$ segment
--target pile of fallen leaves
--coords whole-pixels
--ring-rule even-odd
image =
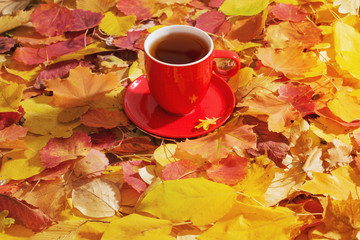
[[[0,2],[0,229],[0,239],[78,239],[87,240],[136,239],[360,239],[360,221],[360,39],[359,1],[335,0],[75,0],[5,0]],[[194,139],[162,139],[143,132],[128,120],[123,110],[122,99],[128,85],[144,73],[143,42],[147,35],[161,26],[175,24],[191,25],[209,32],[217,48],[237,51],[243,65],[237,75],[227,80],[236,97],[236,108],[228,122],[213,132]],[[217,63],[228,68],[232,63],[225,60]],[[203,128],[212,122],[201,122]]]

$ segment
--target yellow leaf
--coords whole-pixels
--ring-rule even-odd
[[[302,223],[298,219],[294,212],[284,207],[267,207],[248,205],[240,202],[236,202],[230,212],[223,218],[216,223],[210,229],[206,231],[197,238],[200,240],[217,240],[215,239],[228,240],[243,239],[250,240],[269,239],[284,240],[293,239],[293,238],[299,229]]]
[[[234,189],[250,197],[263,204],[265,203],[265,197],[264,195],[275,176],[275,172],[274,163],[268,159],[264,156],[255,159],[255,162],[251,162],[248,167],[248,171],[245,177],[241,182],[234,186]],[[246,199],[245,196],[243,201]]]
[[[269,4],[269,0],[244,0],[240,1],[236,0],[225,0],[218,10],[222,11],[224,14],[229,15],[252,16],[257,14],[264,10],[268,5]]]
[[[220,118],[214,118],[216,117],[210,118],[206,117],[206,119],[199,119],[200,123],[194,127],[197,129],[203,128],[204,130],[208,130],[210,125],[212,125],[216,124],[216,121]]]
[[[26,81],[30,82],[31,81],[35,80],[38,74],[42,69],[42,67],[43,66],[39,65],[29,70],[27,70],[23,71],[10,68],[6,68],[6,70],[7,72],[20,77]]]
[[[58,119],[64,109],[55,107],[49,105],[51,101],[51,97],[43,96],[38,96],[40,97],[31,98],[24,101],[21,104],[25,111],[25,116],[24,114],[25,121],[24,126],[28,128],[30,132],[37,134],[46,135],[50,134],[55,137],[71,137],[73,129],[82,123],[78,120],[67,123],[61,123]]]
[[[355,120],[360,120],[360,90],[355,90],[352,92],[338,91],[335,96],[334,99],[330,100],[327,105],[328,105],[329,109],[337,116],[343,120],[347,122],[351,122]]]
[[[30,11],[19,11],[13,16],[8,15],[2,16],[0,18],[0,33],[7,31],[22,25],[30,21],[31,17],[32,10]]]
[[[165,144],[161,145],[155,150],[153,154],[155,161],[163,167],[169,163],[172,162],[176,162],[178,159],[174,157],[174,156],[177,146],[176,144]]]
[[[85,10],[89,10],[95,12],[101,12],[105,13],[107,11],[116,4],[117,1],[118,3],[118,0],[76,0],[76,7]]]
[[[75,236],[75,239],[78,240],[99,240],[101,239],[103,234],[109,225],[108,223],[98,222],[87,222],[81,226],[80,227]]]
[[[225,215],[230,209],[234,203],[237,195],[234,189],[226,185],[199,178],[190,178],[186,179],[174,180],[165,181],[156,187],[145,196],[136,210],[138,212],[146,212],[162,219],[166,219],[175,222],[183,222],[188,220],[192,221],[195,225],[204,225],[212,223]],[[211,206],[211,211],[209,211],[209,206]]]
[[[7,84],[5,83],[0,82],[0,112],[15,112],[18,108],[23,95],[23,90],[25,86],[14,83]]]
[[[93,109],[101,108],[108,111],[118,111],[123,108],[122,102],[123,92],[125,88],[123,86],[119,86],[111,91],[112,92],[107,93],[96,101],[89,102],[89,106]]]
[[[129,71],[129,77],[131,81],[133,81],[139,77],[144,74],[141,68],[139,68],[139,65],[138,61],[136,61],[130,66]]]
[[[120,206],[120,198],[121,200],[120,192],[117,186],[113,183],[107,180],[99,178],[95,178],[91,180],[80,180],[73,183],[75,187],[72,192],[72,202],[73,206],[86,216],[94,218],[98,218],[111,217],[116,213]]]
[[[40,240],[61,239],[67,239],[71,240],[75,239],[76,234],[81,226],[87,221],[85,220],[79,220],[73,221],[67,220],[69,221],[62,221],[58,223],[55,225],[51,226],[47,229],[41,232],[40,232],[33,236],[28,239],[30,240]]]
[[[353,15],[357,15],[359,10],[360,4],[360,0],[335,0],[333,4],[335,6],[339,6],[338,10],[340,14],[341,13],[345,14],[349,13]]]
[[[302,185],[300,189],[309,192],[313,194],[320,194],[329,195],[336,200],[346,200],[350,196],[355,199],[359,199],[360,185],[360,180],[355,170],[349,166],[345,166],[343,167],[339,167],[330,173],[332,174],[312,172],[314,179],[308,180]]]
[[[159,3],[171,5],[176,3],[181,4],[186,4],[192,1],[190,0],[157,0],[155,1]]]
[[[3,240],[29,240],[31,236],[35,235],[33,234],[35,233],[31,230],[22,225],[18,224],[15,224],[10,227],[12,228],[5,229],[5,232],[3,233],[0,232],[0,239]]]
[[[107,12],[101,22],[99,26],[102,31],[109,35],[120,36],[126,36],[126,33],[132,28],[135,23],[136,19],[136,16],[130,15],[132,16],[127,16],[119,17],[115,15],[115,14],[111,12]]]
[[[334,26],[334,43],[336,54],[337,52],[336,59],[337,63],[339,64],[341,68],[347,71],[352,75],[358,79],[360,79],[360,70],[357,64],[360,60],[360,33],[355,29],[353,27],[346,24],[339,20]]]
[[[154,239],[159,240],[169,240],[174,239],[169,236],[172,228],[170,221],[148,217],[137,214],[131,214],[118,220],[112,221],[106,230],[101,240],[118,240],[123,239],[140,240],[144,240],[146,239],[150,240]]]
[[[28,134],[24,139],[26,144],[29,148],[24,151],[13,151],[6,153],[3,157],[2,165],[0,173],[1,178],[17,180],[24,179],[28,178],[37,174],[41,172],[44,168],[40,160],[39,150],[44,147],[50,138],[50,136],[34,136]]]

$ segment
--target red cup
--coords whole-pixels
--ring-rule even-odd
[[[145,69],[149,87],[151,94],[160,106],[167,112],[177,115],[185,115],[193,111],[198,104],[204,97],[208,90],[213,72],[218,76],[227,78],[236,74],[240,67],[240,61],[238,56],[235,52],[224,50],[214,50],[214,45],[212,40],[207,33],[195,27],[183,25],[173,25],[160,28],[150,34],[144,42],[145,55]],[[156,48],[156,45],[161,45],[163,40],[171,38],[174,34],[178,36],[182,34],[186,35],[186,37],[190,37],[194,36],[203,42],[203,46],[204,56],[191,62],[185,63],[171,63],[160,60],[154,56],[154,50],[151,48]],[[217,67],[214,58],[229,58],[235,61],[235,66],[228,70],[222,70]],[[179,44],[174,50],[185,49]]]

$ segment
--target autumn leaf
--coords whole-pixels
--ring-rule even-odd
[[[105,75],[101,75],[93,74],[89,68],[80,66],[70,71],[70,76],[66,79],[54,79],[47,82],[48,88],[54,93],[53,100],[53,105],[61,107],[72,107],[85,105],[92,101],[96,100],[102,96],[106,93],[109,92],[118,86],[117,76],[115,74],[111,73]]]
[[[56,166],[62,162],[69,160],[75,159],[81,156],[85,156],[89,153],[91,145],[90,138],[88,135],[79,131],[79,132],[74,133],[71,137],[67,138],[56,138],[50,139],[46,146],[40,151],[40,157],[43,164],[46,168],[51,168]]]
[[[0,16],[0,33],[2,33],[12,29],[20,26],[30,21],[31,19],[32,10],[28,10],[30,11],[22,11],[16,12],[16,14],[14,16],[10,15]]]
[[[116,4],[117,1],[115,0],[76,0],[76,7],[80,9],[87,10],[94,12],[100,12],[104,13],[107,11]]]
[[[2,89],[0,95],[0,112],[16,112],[16,111],[19,107],[23,92],[23,90],[25,86],[14,83],[7,84],[0,82],[0,85]]]
[[[253,1],[247,0],[239,2],[240,1],[232,0],[225,0],[222,4],[219,9],[221,11],[225,14],[228,15],[232,15],[251,16],[257,14],[262,11],[268,6],[269,2],[268,0],[259,0]]]
[[[129,124],[129,121],[127,117],[123,112],[117,111],[107,111],[103,109],[99,108],[101,109],[97,109],[89,110],[88,112],[81,116],[80,120],[84,125],[94,127],[101,127],[107,129],[115,128],[116,127],[121,126],[125,126]]]
[[[359,183],[357,176],[358,172],[354,169],[349,166],[343,166],[331,171],[331,175],[326,173],[322,173],[312,172],[314,178],[305,182],[301,187],[301,191],[302,190],[317,194],[331,195],[332,198],[336,200],[346,200],[350,196],[354,199],[358,199],[357,193],[359,190],[360,181]]]
[[[145,136],[139,136],[141,137],[136,137],[124,139],[120,141],[118,145],[113,148],[112,149],[113,152],[120,154],[129,153],[127,154],[134,153],[145,153],[153,150],[157,147],[152,143],[151,139]]]
[[[156,0],[125,0],[118,2],[115,6],[126,15],[135,15],[137,20],[142,20],[151,18],[156,11],[156,6],[155,4]]]
[[[248,160],[245,158],[240,157],[235,155],[230,155],[226,158],[221,159],[218,163],[214,163],[210,165],[206,168],[206,173],[209,178],[215,182],[221,183],[229,185],[233,185],[238,183],[246,176],[247,172],[247,164]]]
[[[301,223],[293,212],[287,208],[283,207],[274,207],[276,208],[258,206],[245,204],[240,202],[236,202],[232,210],[219,221],[216,223],[209,229],[199,236],[200,240],[221,238],[225,240],[229,239],[246,238],[244,239],[255,240],[260,238],[269,239],[273,238],[282,239],[290,239],[296,233],[295,231],[300,228]],[[231,227],[231,231],[227,230]]]
[[[66,31],[73,25],[74,21],[73,15],[70,10],[65,7],[62,7],[57,4],[51,3],[46,4],[42,4],[37,8],[35,10],[31,15],[31,19],[36,31],[45,36],[50,37],[63,34]]]
[[[180,160],[166,164],[162,171],[162,178],[165,180],[172,180],[189,178],[193,178],[197,177],[199,168],[200,167],[196,164],[195,164],[189,160],[184,159],[180,159]]]
[[[86,216],[94,218],[98,218],[111,217],[116,213],[119,208],[120,198],[120,192],[117,186],[113,183],[109,181],[98,178],[95,178],[91,180],[79,180],[73,183],[75,188],[72,191],[72,200],[73,206]]]
[[[197,19],[195,27],[199,28],[209,33],[214,33],[214,34],[218,31],[222,24],[224,24],[226,20],[226,16],[222,13],[215,10],[211,10],[203,14],[199,17]]]
[[[134,161],[130,161],[122,162],[121,165],[123,169],[124,181],[126,182],[138,192],[141,193],[145,191],[148,185],[145,181],[141,179],[139,173],[139,169],[147,165],[144,161],[138,161],[132,160]]]
[[[178,143],[178,151],[184,151],[189,153],[193,155],[199,155],[210,162],[215,162],[222,158],[226,157],[231,150],[235,145],[237,148],[244,149],[255,148],[256,140],[256,136],[253,131],[252,126],[244,125],[236,126],[236,120],[224,126],[212,133],[202,138],[200,138]]]
[[[6,195],[0,194],[0,212],[5,210],[9,211],[9,217],[14,218],[16,222],[18,221],[22,224],[31,229],[35,231],[40,231],[49,226],[53,221],[40,210],[33,206],[23,201],[20,201],[16,199]]]
[[[96,13],[89,11],[85,11],[81,9],[74,9],[72,13],[74,19],[74,23],[70,27],[69,31],[80,31],[89,29],[99,25],[103,17],[103,13]]]
[[[335,0],[333,4],[335,6],[339,6],[338,11],[341,13],[345,13],[343,14],[349,13],[353,15],[356,15],[358,12],[360,6],[360,2],[356,0],[352,1],[339,0]]]
[[[353,121],[360,120],[360,115],[358,115],[358,110],[360,107],[359,102],[360,96],[360,92],[359,90],[355,90],[350,93],[343,91],[339,91],[335,94],[334,98],[329,101],[327,105],[332,113],[333,113],[344,121],[349,123]]]
[[[9,51],[10,51],[10,49],[14,47],[16,42],[14,39],[5,37],[0,37],[0,53],[5,53]]]
[[[135,24],[136,16],[132,15],[128,16],[124,16],[120,17],[111,12],[107,12],[101,22],[99,26],[101,30],[105,32],[106,34],[116,36],[125,36],[126,34],[132,27]]]
[[[167,220],[153,218],[134,213],[117,220],[112,221],[107,228],[102,238],[104,240],[123,239],[127,238],[136,239],[172,239],[169,235],[171,231],[172,227],[171,222]]]
[[[159,218],[169,220],[176,223],[183,222],[187,220],[191,221],[196,225],[203,225],[211,223],[223,217],[231,208],[235,201],[236,193],[232,188],[226,185],[212,182],[201,178],[190,178],[186,179],[165,181],[149,192],[141,202],[136,211],[149,213]],[[212,211],[208,211],[209,204],[211,204]]]
[[[141,37],[142,31],[130,31],[125,35],[127,36],[115,38],[113,42],[114,45],[122,49],[128,49],[135,50],[134,45],[137,40]]]
[[[305,9],[298,8],[296,5],[283,3],[276,3],[278,4],[270,5],[269,8],[269,13],[273,15],[276,18],[282,21],[284,21],[301,22],[305,20],[308,14]]]
[[[106,169],[109,164],[109,161],[105,154],[100,151],[95,149],[91,149],[85,157],[77,160],[74,165],[73,167],[74,173],[75,175],[80,177],[84,176],[89,177],[100,176],[102,172]]]

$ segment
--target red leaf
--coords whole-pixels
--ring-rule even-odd
[[[68,161],[61,163],[55,167],[46,169],[42,171],[42,172],[27,179],[28,182],[36,182],[40,180],[44,181],[48,181],[57,180],[62,176],[68,171],[72,164],[72,162]]]
[[[114,148],[113,151],[117,153],[138,153],[152,151],[156,149],[156,146],[152,144],[150,139],[146,137],[131,137],[133,138],[128,138],[123,140],[120,145]]]
[[[305,20],[307,16],[307,14],[306,10],[297,8],[295,5],[289,4],[279,3],[269,7],[269,13],[270,13],[276,18],[280,20],[285,21],[300,22]]]
[[[211,10],[201,15],[197,20],[195,27],[199,28],[207,32],[211,33],[215,33],[226,20],[226,16],[222,13],[215,10]]]
[[[154,7],[154,3],[150,1],[146,0],[121,0],[116,6],[118,9],[126,15],[135,15],[137,20],[139,20],[148,19],[152,17],[155,12]]]
[[[127,36],[114,39],[113,44],[117,47],[124,49],[126,49],[135,50],[134,45],[135,42],[141,37],[142,31],[132,31],[127,33]]]
[[[16,44],[16,41],[14,39],[5,37],[0,37],[0,53],[4,53],[10,51],[12,47]]]
[[[200,10],[208,9],[212,9],[210,8],[203,2],[199,0],[193,0],[188,4],[192,7],[196,9],[202,9]]]
[[[306,85],[296,85],[292,83],[291,83],[284,85],[280,86],[279,91],[279,99],[288,101],[289,102],[300,112],[301,112],[302,116],[303,117],[309,114],[313,114],[315,109],[315,104],[312,100],[312,95],[313,97],[314,92],[310,86]]]
[[[139,174],[138,173],[138,169],[147,165],[149,165],[150,164],[146,162],[141,160],[142,161],[131,160],[133,161],[126,161],[121,163],[121,165],[123,169],[124,179],[126,183],[127,183],[140,193],[146,190],[146,189],[148,185],[141,179]]]
[[[22,180],[11,180],[11,181],[3,185],[0,185],[0,194],[11,195],[17,192],[21,189],[21,186]]]
[[[51,225],[52,220],[39,209],[29,204],[24,201],[20,201],[15,198],[2,194],[0,194],[0,211],[6,210],[10,211],[8,217],[13,218],[18,222],[22,224],[26,227],[31,229],[34,231],[40,231]]]
[[[18,61],[27,65],[31,65],[43,63],[49,60],[55,59],[56,58],[79,50],[83,48],[87,45],[91,43],[91,38],[84,35],[80,35],[66,41],[57,43],[41,48],[22,47],[16,49],[13,55],[13,59]]]
[[[172,180],[190,178],[196,178],[198,174],[197,175],[198,166],[189,160],[183,159],[178,160],[180,161],[172,162],[167,164],[162,171],[162,178],[165,180]]]
[[[206,171],[207,174],[209,178],[216,182],[225,184],[229,185],[233,185],[238,183],[246,176],[247,170],[247,159],[236,155],[230,155],[226,158],[223,158],[217,163],[210,164]]]
[[[8,127],[13,124],[19,122],[19,121],[24,114],[24,111],[22,107],[19,107],[18,112],[1,112],[0,115],[0,130],[4,129],[4,128]]]
[[[6,141],[7,140],[14,141],[22,137],[26,136],[28,129],[18,125],[12,125],[8,127],[1,130],[0,131],[0,142]]]
[[[92,147],[98,149],[104,149],[108,148],[113,145],[117,138],[116,134],[111,130],[104,130],[106,131],[101,131],[98,133],[93,134],[89,135],[91,136]]]
[[[74,69],[79,65],[79,61],[77,60],[68,60],[70,61],[65,61],[56,63],[52,65],[51,65],[44,70],[40,72],[38,76],[37,75],[37,80],[44,80],[48,79],[61,78],[65,76],[69,73],[70,69]]]
[[[247,151],[254,156],[264,155],[266,152],[270,160],[275,162],[278,167],[284,168],[286,167],[282,162],[286,156],[290,149],[288,140],[285,136],[280,133],[272,132],[268,130],[268,123],[261,121],[254,117],[250,116],[246,116],[244,119],[244,124],[255,125],[253,129],[257,136],[257,150],[251,149]]]
[[[360,120],[355,120],[349,123],[344,121],[340,118],[331,112],[329,108],[327,107],[323,107],[325,108],[317,109],[316,108],[315,113],[321,117],[323,117],[328,120],[332,121],[343,126],[348,127],[359,127],[360,125]]]
[[[69,138],[54,138],[50,139],[46,146],[40,151],[40,157],[41,161],[46,168],[52,168],[58,166],[62,162],[78,158],[80,156],[86,156],[90,150],[91,146],[90,137],[86,134],[82,132],[76,132]]]
[[[31,19],[34,27],[35,27],[36,31],[45,36],[49,36],[49,37],[53,36],[60,35],[69,30],[69,28],[73,26],[74,20],[73,14],[70,10],[65,7],[60,7],[59,5],[51,3],[46,4],[42,4],[37,8],[35,10],[31,15]]]
[[[74,19],[74,23],[69,30],[72,31],[80,31],[92,28],[100,24],[101,21],[104,16],[102,13],[98,12],[97,13],[80,9],[74,9],[73,13]]]
[[[90,110],[80,117],[81,122],[85,125],[88,126],[92,127],[109,129],[114,128],[120,126],[124,126],[129,125],[129,121],[125,113],[118,111],[108,111],[104,109],[100,108],[92,110]]]

